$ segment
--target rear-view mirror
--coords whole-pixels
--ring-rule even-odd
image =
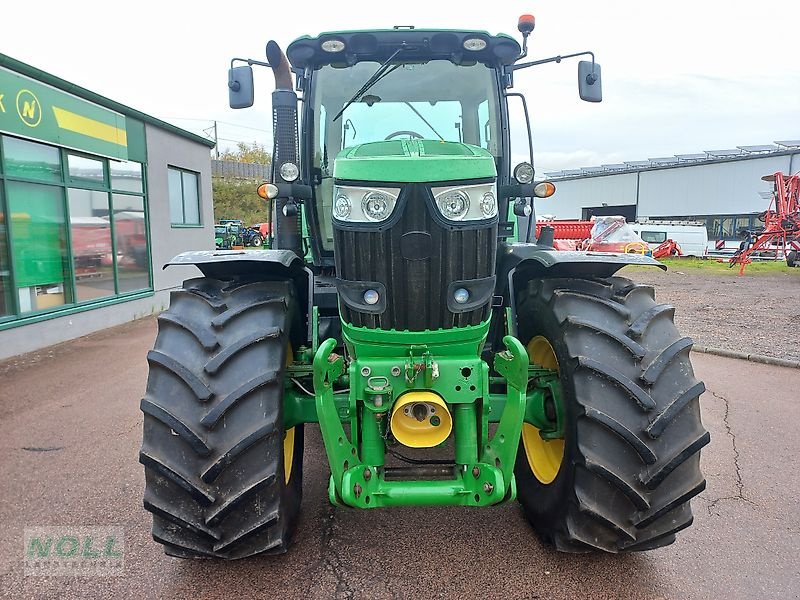
[[[602,102],[601,72],[601,67],[598,63],[591,61],[580,61],[578,65],[578,72],[579,94],[581,99],[588,102]]]
[[[234,109],[238,109],[251,107],[254,102],[254,88],[252,67],[250,65],[230,68],[228,73],[229,103],[230,107]]]

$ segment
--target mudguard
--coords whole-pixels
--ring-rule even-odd
[[[503,305],[510,307],[515,315],[515,291],[532,279],[542,278],[597,277],[609,277],[626,265],[654,266],[666,271],[666,266],[651,257],[640,254],[575,251],[558,251],[551,247],[530,243],[499,244],[498,251],[497,284],[496,295],[503,297]],[[493,339],[500,339],[502,321],[498,316],[497,323],[493,325]],[[515,334],[515,327],[511,326],[511,333]]]
[[[303,322],[302,329],[307,340],[299,340],[303,342],[311,339],[311,321],[309,317],[312,310],[314,276],[297,254],[285,249],[251,251],[237,250],[212,250],[184,252],[176,256],[163,266],[163,270],[170,266],[183,266],[194,265],[202,272],[203,276],[216,279],[227,280],[241,277],[251,280],[264,281],[287,280],[293,281],[301,307],[305,307],[305,314],[299,316]]]
[[[293,251],[277,249],[271,250],[247,251],[243,250],[210,250],[185,252],[176,256],[163,266],[165,270],[168,266],[178,266],[194,265],[207,277],[226,279],[237,276],[246,275],[256,278],[263,278],[274,279],[280,276],[285,279],[295,279],[299,276],[306,280],[307,276],[304,272],[304,262]]]

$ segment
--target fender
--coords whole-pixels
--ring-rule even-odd
[[[515,291],[532,279],[543,278],[588,277],[608,277],[613,275],[624,266],[633,265],[658,267],[666,272],[666,266],[649,256],[631,253],[617,253],[582,251],[559,251],[549,246],[527,243],[513,243],[498,245],[497,278],[496,295],[503,297],[503,305],[510,307],[515,315]],[[504,322],[501,315],[495,321],[490,339],[498,339],[502,337],[500,325]],[[516,335],[516,325],[509,323],[511,335]]]
[[[195,265],[205,277],[220,279],[229,279],[241,276],[251,280],[290,280],[294,282],[300,305],[307,306],[306,315],[312,315],[314,275],[305,265],[302,259],[293,251],[284,249],[272,249],[255,251],[233,250],[209,250],[184,252],[174,257],[162,267]],[[303,329],[308,332],[308,339],[310,339],[311,321],[303,324]]]

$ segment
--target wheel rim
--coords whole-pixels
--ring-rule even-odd
[[[291,476],[293,461],[295,430],[294,426],[285,432],[283,453],[284,461],[285,483],[288,484]]]
[[[283,447],[283,456],[285,480],[285,484],[288,484],[291,477],[293,463],[295,428],[295,426],[285,431]],[[293,349],[291,344],[288,344],[287,349],[286,367],[293,363]]]
[[[564,439],[545,440],[541,438],[539,429],[524,422],[522,434],[523,445],[530,468],[539,482],[546,485],[554,481],[557,476],[563,461],[564,451]],[[547,339],[541,336],[536,336],[528,343],[527,348],[530,363],[546,368],[559,370],[558,362],[554,351]]]

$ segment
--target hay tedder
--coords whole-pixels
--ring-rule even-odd
[[[800,248],[800,175],[785,175],[780,172],[765,176],[761,179],[773,183],[773,193],[769,208],[758,217],[765,223],[762,230],[746,233],[746,237],[739,249],[729,260],[729,266],[740,265],[740,274],[743,274],[747,264],[752,263],[750,256],[773,248],[776,253],[782,252],[788,266],[793,267],[798,263],[798,252]]]
[[[601,101],[600,67],[589,52],[524,61],[534,18],[526,14],[517,25],[524,40],[472,30],[395,29],[325,33],[292,41],[285,54],[274,41],[267,44],[267,59],[231,67],[228,84],[233,108],[254,103],[252,65],[271,66],[277,86],[272,95],[274,142],[271,181],[259,189],[273,208],[270,250],[190,252],[175,257],[169,264],[196,266],[203,275],[185,282],[160,318],[145,396],[141,460],[146,478],[144,505],[153,515],[153,536],[171,556],[232,558],[288,550],[301,507],[304,425],[317,424],[325,452],[306,459],[328,462],[328,499],[337,506],[365,509],[411,506],[487,507],[518,500],[537,534],[561,551],[642,551],[668,544],[693,521],[689,500],[705,488],[698,452],[710,439],[700,420],[699,397],[705,388],[693,375],[688,353],[692,342],[675,330],[672,306],[656,303],[652,289],[615,275],[625,265],[663,266],[642,254],[555,251],[551,228],[544,228],[536,241],[517,242],[518,218],[530,217],[533,198],[553,195],[553,183],[534,180],[533,161],[511,164],[509,102],[525,102],[512,88],[520,70],[585,54],[589,59],[578,63],[579,94],[585,101]]]

